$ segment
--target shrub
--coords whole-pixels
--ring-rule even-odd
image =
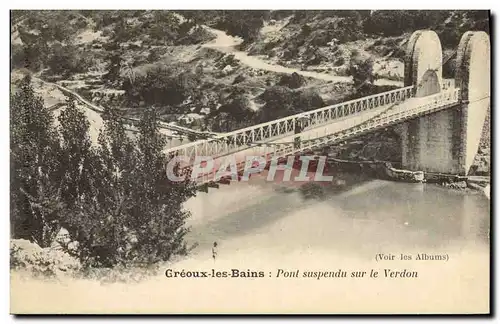
[[[305,78],[301,75],[299,75],[299,74],[295,72],[290,75],[286,74],[282,75],[279,82],[278,83],[279,86],[285,86],[294,89],[302,87],[306,82]]]
[[[246,80],[246,78],[243,74],[239,74],[234,78],[233,85],[236,84],[240,83]]]
[[[324,199],[325,197],[325,192],[324,188],[320,185],[316,183],[312,182],[310,182],[303,184],[299,189],[299,191],[305,199]]]
[[[182,207],[184,201],[195,194],[195,187],[187,181],[174,183],[168,179],[165,170],[165,163],[171,159],[162,153],[166,143],[165,136],[160,133],[157,112],[152,108],[146,109],[138,127],[139,133],[134,141],[127,135],[119,113],[111,108],[104,113],[105,127],[99,137],[99,145],[92,148],[88,135],[89,124],[83,112],[69,100],[59,118],[60,129],[55,129],[53,118],[40,99],[35,96],[28,76],[21,83],[19,91],[12,96],[11,113],[11,232],[13,237],[33,241],[43,248],[51,245],[58,230],[63,226],[78,243],[76,254],[83,266],[106,267],[131,264],[148,265],[188,252],[182,237],[188,232],[184,222],[189,215]],[[54,256],[44,254],[31,262],[47,274],[52,271]],[[16,258],[18,250],[12,250],[13,266],[23,266],[21,258]]]
[[[218,16],[215,23],[216,28],[225,30],[231,35],[242,37],[246,42],[250,42],[257,38],[266,18],[269,14],[269,11],[261,10],[230,10],[224,11],[224,15]]]
[[[307,111],[323,107],[326,105],[320,95],[313,89],[305,89],[307,90],[296,92],[295,94],[294,105],[296,108],[295,110],[298,112]]]
[[[37,245],[26,240],[12,240],[10,246],[10,269],[26,271],[33,276],[38,277],[56,277],[63,273],[68,275],[72,275],[81,269],[81,265],[77,260],[66,253],[48,248],[44,249],[41,248]]]
[[[345,60],[344,57],[340,56],[342,57],[339,57],[335,60],[334,65],[335,66],[341,66],[345,64]]]
[[[185,71],[182,66],[170,67],[158,64],[149,68],[145,74],[137,75],[133,81],[127,78],[123,81],[123,88],[126,92],[126,95],[130,103],[138,103],[142,101],[147,105],[155,105],[174,106],[179,104],[188,98],[197,94],[199,86],[201,82],[201,77],[193,73]]]
[[[373,84],[374,77],[373,74],[373,60],[370,58],[365,58],[360,55],[356,50],[351,53],[351,58],[349,66],[349,72],[353,78],[354,86],[358,87],[366,83]]]
[[[53,74],[58,74],[68,76],[71,74],[85,72],[92,63],[92,60],[90,54],[85,52],[81,52],[74,46],[70,45],[54,44],[51,49],[48,59],[47,64],[51,70]]]
[[[300,91],[298,90],[294,91],[286,87],[280,86],[276,86],[267,89],[260,97],[265,103],[259,112],[258,117],[258,122],[265,122],[271,120],[282,118],[287,116],[317,108],[324,106],[324,102],[317,92],[311,89]]]

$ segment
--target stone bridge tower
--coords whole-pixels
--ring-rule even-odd
[[[459,103],[454,107],[408,121],[403,124],[399,128],[402,140],[402,160],[403,168],[413,170],[450,174],[467,175],[478,149],[484,122],[490,102],[490,47],[489,36],[484,32],[467,32],[462,37],[456,52],[456,67],[454,85],[460,89]],[[434,31],[426,30],[421,30],[413,33],[408,44],[405,60],[405,86],[413,85],[415,97],[423,97],[439,93],[443,88],[443,80],[442,73],[443,57],[441,45],[438,35]]]

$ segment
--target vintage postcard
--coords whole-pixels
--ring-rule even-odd
[[[490,11],[483,10],[12,10],[10,14],[10,242],[11,314],[490,314],[490,121]]]

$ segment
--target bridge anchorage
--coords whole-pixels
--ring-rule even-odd
[[[253,165],[252,157],[259,156],[266,162],[330,145],[395,124],[402,139],[402,163],[404,168],[409,170],[459,175],[467,175],[477,151],[484,122],[490,102],[490,38],[485,32],[468,32],[463,35],[456,51],[443,62],[441,43],[436,33],[429,30],[421,30],[413,33],[408,43],[405,59],[405,87],[321,108],[223,134],[217,134],[212,137],[165,150],[172,157],[182,157],[186,167],[193,167],[192,179],[199,184],[213,184],[221,180],[216,177],[229,164],[236,165],[238,172]],[[442,79],[442,65],[453,57],[456,61],[456,74],[454,79]],[[212,163],[200,163],[208,157]]]

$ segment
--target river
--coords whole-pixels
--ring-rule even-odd
[[[323,201],[305,200],[296,192],[287,193],[259,177],[252,177],[249,183],[241,182],[210,189],[208,194],[200,193],[184,205],[193,213],[188,223],[192,229],[187,238],[187,242],[199,244],[187,258],[165,265],[158,276],[136,283],[116,283],[103,285],[95,280],[77,280],[55,283],[11,279],[11,292],[15,310],[32,312],[95,313],[124,312],[131,313],[239,313],[243,312],[278,313],[444,313],[488,312],[489,306],[489,201],[484,195],[454,191],[431,184],[413,184],[374,180],[360,182],[345,191],[330,195]],[[166,278],[167,271],[219,271],[262,272],[263,278]],[[364,278],[302,278],[305,271],[367,271]],[[405,270],[419,275],[415,278],[389,278],[386,273]],[[421,253],[446,256],[447,260],[435,261],[419,261],[415,258]],[[280,273],[301,273],[299,278],[276,277]],[[376,261],[376,255],[394,255],[394,260]],[[211,248],[214,241],[218,243],[216,260],[212,258]],[[377,280],[369,276],[374,270],[379,272]],[[401,255],[413,258],[413,260],[401,260]],[[45,296],[42,302],[38,296]]]
[[[230,255],[245,250],[266,253],[273,250],[290,253],[302,250],[327,249],[335,253],[346,253],[359,258],[369,257],[382,250],[392,251],[466,249],[472,246],[488,253],[489,207],[489,200],[480,192],[473,193],[450,190],[434,184],[415,184],[376,180],[369,180],[358,184],[346,191],[329,195],[324,201],[304,200],[298,192],[285,192],[276,188],[275,184],[252,178],[248,184],[243,182],[221,185],[219,189],[210,188],[208,194],[201,192],[185,205],[193,213],[189,223],[193,228],[187,239],[200,245],[195,251],[199,258],[217,240],[219,247],[219,256]]]

